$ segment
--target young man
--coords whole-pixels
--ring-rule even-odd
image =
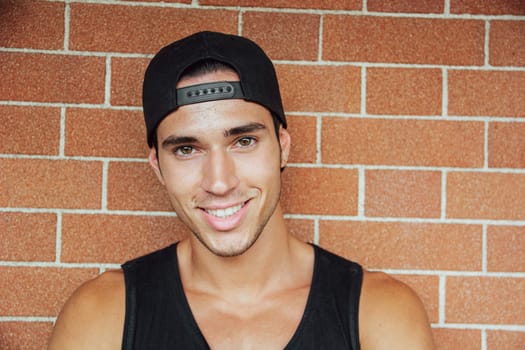
[[[336,256],[318,247],[299,241],[288,233],[279,202],[281,187],[281,171],[286,165],[291,142],[272,63],[258,46],[245,38],[203,31],[163,48],[152,60],[145,74],[143,100],[148,142],[150,147],[149,161],[160,182],[164,185],[178,217],[192,233],[189,237],[169,247],[124,264],[122,270],[107,272],[80,287],[69,300],[58,318],[49,349],[364,349],[433,349],[431,333],[423,306],[415,294],[405,285],[383,274],[363,271],[359,265]]]

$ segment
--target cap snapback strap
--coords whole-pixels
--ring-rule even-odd
[[[229,99],[240,99],[244,98],[244,94],[240,82],[236,81],[232,82],[222,81],[224,82],[218,82],[198,84],[177,89],[177,98],[176,105],[180,106],[209,101]]]

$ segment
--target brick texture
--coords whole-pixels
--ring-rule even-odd
[[[0,235],[0,349],[44,349],[54,321],[67,296],[84,281],[126,261],[186,237],[189,233],[174,213],[164,189],[148,164],[142,110],[142,79],[150,59],[162,46],[199,30],[213,30],[244,35],[260,44],[275,64],[292,142],[289,164],[283,173],[282,205],[289,233],[304,241],[317,243],[370,269],[385,270],[413,288],[422,299],[431,323],[437,349],[495,350],[524,348],[525,238],[525,10],[524,0],[365,0],[152,0],[90,1],[0,0]]]
[[[0,28],[0,46],[5,47],[27,48],[38,49],[59,49],[63,47],[64,41],[64,4],[41,1],[13,0],[3,0],[0,6],[0,22],[2,25]]]
[[[343,215],[355,215],[357,212],[357,172],[352,170],[338,169],[321,169],[287,168],[283,174],[283,184],[282,199],[285,212],[290,213],[320,214]]]
[[[525,305],[522,301],[521,297],[525,292],[525,281],[521,279],[489,277],[448,277],[446,285],[446,318],[448,322],[457,323],[470,323],[519,324],[523,325],[525,322]]]
[[[448,73],[448,111],[449,115],[481,116],[498,116],[525,117],[525,100],[523,97],[525,93],[525,72],[489,71],[474,71],[453,70]]]
[[[406,223],[383,223],[377,222],[331,221],[323,220],[320,224],[320,244],[343,256],[360,262],[369,268],[425,269],[449,270],[479,270],[481,266],[481,228],[477,226],[461,225],[426,224]]]
[[[162,211],[171,211],[172,209],[164,188],[157,179],[148,163],[143,162],[139,163],[116,162],[112,162],[109,167],[108,176],[108,208],[115,210],[139,210]]]
[[[55,259],[56,226],[57,222],[56,215],[52,214],[3,213],[0,213],[0,232],[2,232],[2,244],[0,247],[0,259],[11,261],[51,261]],[[34,242],[38,242],[38,246],[35,246]]]
[[[149,62],[149,59],[137,58],[119,58],[117,57],[112,59],[111,64],[112,68],[111,87],[111,104],[119,106],[141,106],[142,102],[142,82],[146,68]]]
[[[480,21],[402,18],[391,18],[355,16],[330,15],[325,17],[323,31],[323,56],[324,60],[342,61],[412,63],[431,64],[464,65],[483,65],[483,57],[484,23]]]
[[[148,147],[146,142],[145,129],[142,111],[95,109],[68,109],[66,115],[66,130],[65,155],[78,156],[117,157],[129,157],[146,158],[148,151]],[[99,141],[93,142],[94,139]]]
[[[57,155],[59,151],[60,123],[60,110],[56,108],[9,106],[0,106],[0,115],[2,115],[2,128],[0,128],[0,153],[26,154],[41,155]]]
[[[301,116],[287,116],[288,130],[291,137],[291,150],[289,160],[292,163],[313,163],[316,161],[317,149],[317,121],[315,117]]]
[[[316,36],[319,31],[320,17],[316,15],[288,14],[288,13],[279,14],[267,12],[248,12],[243,15],[243,35],[253,40],[259,44],[271,59],[294,60],[307,60],[312,61],[317,60],[318,55],[319,41]]]
[[[52,330],[52,323],[40,322],[0,322],[0,347],[4,350],[17,350],[21,349],[28,350],[36,350],[45,349]]]
[[[367,0],[367,10],[371,12],[386,12],[419,13],[443,13],[444,9],[444,5],[442,1],[430,0],[413,1],[409,0],[392,0],[388,1],[376,0]]]
[[[525,42],[522,40],[525,35],[525,21],[518,21],[514,22],[508,21],[492,21],[490,29],[490,64],[498,66],[525,66]],[[522,6],[525,15],[525,7],[522,2]]]
[[[152,217],[109,215],[65,215],[63,219],[62,252],[62,261],[69,262],[93,262],[120,263],[132,258],[166,246],[182,238],[187,233],[176,217]]]
[[[477,350],[481,349],[481,333],[479,330],[449,329],[438,328],[433,330],[434,338],[436,349],[441,350],[455,350],[459,349],[466,350]]]
[[[358,113],[360,109],[360,69],[353,67],[311,66],[287,65],[277,65],[276,68],[282,93],[284,108],[289,111],[321,112],[319,111],[334,112]],[[323,94],[318,93],[322,90]]]
[[[34,207],[41,208],[45,207],[56,208],[100,208],[101,196],[101,184],[102,170],[101,164],[94,162],[68,161],[57,161],[30,159],[0,159],[0,168],[4,169],[6,174],[0,178],[0,186],[3,190],[0,194],[0,205],[8,207]]]
[[[489,157],[488,161],[490,167],[511,168],[525,168],[525,123],[491,123],[489,126]]]
[[[233,33],[237,33],[237,13],[233,11],[217,11],[169,8],[124,6],[120,5],[85,4],[71,4],[71,22],[70,47],[75,50],[90,51],[155,53],[163,46],[194,32],[202,30],[212,30]]]
[[[525,218],[525,179],[525,175],[521,174],[474,173],[459,173],[450,173],[447,177],[447,216],[457,218],[473,218],[521,220]]]
[[[421,120],[393,120],[350,118],[323,118],[321,152],[323,161],[329,163],[405,165],[424,166],[477,167],[483,164],[483,124],[476,122],[460,122]]]
[[[367,68],[366,76],[367,82],[366,107],[367,113],[374,114],[417,115],[441,115],[442,111],[442,103],[441,99],[442,87],[442,75],[441,70],[405,69]]]
[[[369,171],[366,173],[365,206],[365,215],[370,216],[403,217],[439,217],[441,209],[441,174],[437,172],[425,172],[379,170],[375,171]]]
[[[501,271],[512,272],[516,271],[525,272],[525,227],[499,226],[489,226],[487,235],[488,255],[487,253],[488,267],[488,271]]]
[[[66,299],[80,284],[89,279],[95,277],[97,273],[97,269],[72,269],[50,268],[36,267],[38,268],[22,267],[0,267],[0,296],[3,302],[0,305],[0,312],[2,315],[17,316],[56,316],[66,300]]]
[[[522,0],[513,0],[497,1],[497,2],[489,0],[450,0],[450,13],[457,13],[495,15],[525,15],[525,8]]]
[[[525,343],[525,332],[498,331],[488,331],[487,334],[487,350],[496,350],[501,348],[501,344],[503,344],[509,349],[518,349],[522,347]]]
[[[200,0],[201,5],[215,5],[238,6],[261,7],[286,8],[302,8],[306,9],[310,8],[321,9],[352,10],[357,10],[361,8],[361,2],[358,0]]]
[[[44,102],[89,103],[102,103],[104,99],[104,81],[105,67],[104,60],[99,57],[90,57],[59,55],[50,55],[22,53],[0,52],[0,72],[5,82],[0,86],[0,99],[10,100]]]

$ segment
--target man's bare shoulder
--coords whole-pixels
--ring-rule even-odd
[[[391,350],[400,349],[408,350],[412,349],[423,350],[434,349],[432,335],[424,306],[414,291],[403,283],[383,273],[377,272],[365,272],[364,275],[359,317],[361,346],[363,350],[387,349]]]
[[[119,270],[106,272],[95,278],[85,283],[76,290],[65,304],[57,320],[49,345],[49,350],[95,348],[99,350],[110,349],[120,349],[121,345],[125,311],[125,289],[123,272]]]

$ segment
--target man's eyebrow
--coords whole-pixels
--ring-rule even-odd
[[[166,138],[166,139],[162,141],[162,148],[167,148],[171,146],[185,144],[189,144],[198,142],[197,138],[190,136],[175,136],[173,135]]]
[[[266,129],[266,126],[261,123],[253,122],[245,125],[243,125],[229,129],[224,131],[224,137],[227,137],[240,135],[253,132],[258,130],[262,130]]]

